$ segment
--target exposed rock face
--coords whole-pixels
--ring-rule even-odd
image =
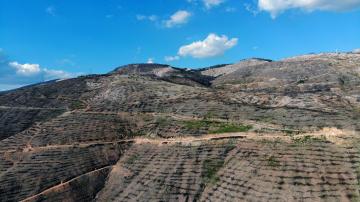
[[[324,54],[299,56],[278,61],[251,59],[230,65],[223,65],[196,70],[184,69],[158,64],[134,64],[121,67],[105,75],[92,75],[30,86],[0,94],[0,201],[127,201],[131,200],[148,201],[204,201],[208,200],[239,201],[258,199],[265,201],[304,201],[359,200],[359,163],[360,97],[360,55],[352,53],[330,54]],[[338,129],[321,131],[320,135],[316,132],[325,127]],[[330,138],[331,131],[340,131],[335,134]],[[210,137],[204,136],[211,133],[219,134]],[[309,135],[301,135],[305,132],[314,132]]]

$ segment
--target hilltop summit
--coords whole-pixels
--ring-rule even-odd
[[[277,61],[252,58],[235,64],[223,65],[200,69],[184,69],[161,64],[133,64],[120,67],[107,74],[86,76],[25,87],[0,94],[0,201],[119,201],[133,199],[141,201],[204,201],[209,200],[244,201],[256,198],[265,201],[356,201],[359,197],[359,181],[360,107],[360,54],[336,53],[298,56]]]

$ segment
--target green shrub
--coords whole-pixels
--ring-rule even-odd
[[[185,121],[184,123],[186,128],[191,129],[200,129],[202,128],[214,126],[218,124],[218,122],[207,120],[192,120],[190,121]]]
[[[210,111],[208,112],[204,115],[204,119],[211,119],[215,117],[216,117],[216,113],[214,111]]]
[[[246,132],[253,128],[249,125],[244,125],[228,124],[222,124],[216,129],[209,132],[212,133],[223,133],[240,132]]]
[[[78,109],[82,109],[86,108],[85,104],[81,101],[79,100],[75,100],[77,101],[72,101],[69,107],[70,107],[70,109],[74,110]]]
[[[132,164],[137,160],[139,159],[139,156],[136,154],[131,156],[126,160],[126,164],[132,165],[130,164]]]
[[[269,166],[273,167],[277,167],[280,166],[280,162],[273,156],[270,156],[267,160]]]
[[[317,137],[313,137],[309,135],[305,135],[307,136],[297,137],[299,138],[294,138],[292,139],[294,144],[298,145],[302,146],[300,145],[305,145],[310,144],[316,142],[322,142],[326,141],[326,137],[324,136],[319,137],[321,138]]]
[[[206,159],[203,163],[203,179],[205,184],[214,184],[219,181],[219,177],[217,176],[217,172],[223,167],[224,163],[224,161],[220,159]]]
[[[198,129],[206,129],[210,132],[208,133],[222,133],[241,132],[246,132],[253,128],[252,127],[251,125],[246,125],[231,123],[226,123],[208,120],[193,120],[189,121],[185,121],[184,124],[187,129],[193,129],[191,130]]]
[[[156,120],[157,125],[160,127],[164,127],[169,124],[169,120],[165,117],[158,117]]]

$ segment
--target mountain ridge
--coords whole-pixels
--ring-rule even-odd
[[[174,201],[235,200],[252,200],[260,194],[265,201],[300,201],[355,200],[360,197],[358,185],[360,181],[359,164],[360,148],[360,54],[322,54],[275,61],[252,59],[233,64],[194,70],[155,64],[134,64],[120,67],[107,74],[83,76],[25,87],[0,94],[0,201],[124,201],[134,198],[140,201]]]

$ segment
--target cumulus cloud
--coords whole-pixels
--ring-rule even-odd
[[[189,12],[185,10],[180,10],[174,13],[174,14],[170,16],[170,19],[164,21],[164,23],[165,27],[170,28],[174,27],[175,26],[179,26],[187,23],[192,14]]]
[[[62,70],[58,70],[43,68],[38,64],[24,63],[20,63],[16,61],[12,61],[8,59],[8,58],[2,50],[0,53],[0,91],[12,89],[31,84],[56,79],[61,79],[75,77],[81,75],[80,73],[70,73]]]
[[[165,56],[164,60],[167,62],[170,62],[175,61],[180,59],[180,57],[178,56]]]
[[[56,70],[44,68],[43,70],[44,74],[46,80],[61,79],[64,79],[73,77],[77,75],[77,74],[66,72],[62,70]]]
[[[259,0],[258,5],[259,9],[265,11],[270,12],[271,16],[274,18],[280,13],[286,10],[291,9],[300,9],[308,11],[320,10],[335,11],[342,11],[351,10],[355,8],[360,8],[360,0]]]
[[[31,64],[25,63],[27,64],[21,64],[15,61],[13,62],[9,62],[9,66],[15,69],[17,74],[25,76],[31,76],[37,74],[39,74],[41,71],[40,66],[37,64]]]
[[[136,14],[136,19],[140,21],[148,20],[151,21],[155,21],[159,18],[155,15],[148,15],[150,16],[144,15],[139,15],[141,14],[137,15]]]
[[[45,68],[40,68],[40,64],[28,64],[30,63],[21,64],[16,61],[12,61],[14,62],[9,62],[8,64],[11,68],[15,69],[17,75],[25,77],[33,77],[38,75],[45,79],[45,80],[60,79],[70,78],[75,76],[79,74],[77,74],[69,73],[62,70],[56,70]]]
[[[237,45],[238,39],[236,38],[229,39],[226,35],[223,35],[219,36],[215,34],[212,33],[207,36],[207,38],[202,41],[197,41],[187,45],[181,46],[178,52],[179,57],[180,56],[190,56],[196,58],[205,58],[212,57],[224,54],[225,51]]]
[[[225,2],[225,0],[203,0],[203,2],[206,8],[209,9],[210,9],[221,4]]]
[[[353,53],[360,54],[360,48],[356,49],[355,49],[351,52]]]
[[[226,7],[225,10],[227,12],[235,12],[238,10],[234,7]]]
[[[259,13],[259,9],[254,6],[254,5],[247,3],[244,4],[245,9],[249,12],[254,16],[255,16]]]
[[[154,59],[152,58],[148,58],[147,63],[149,64],[153,64],[154,63]]]

